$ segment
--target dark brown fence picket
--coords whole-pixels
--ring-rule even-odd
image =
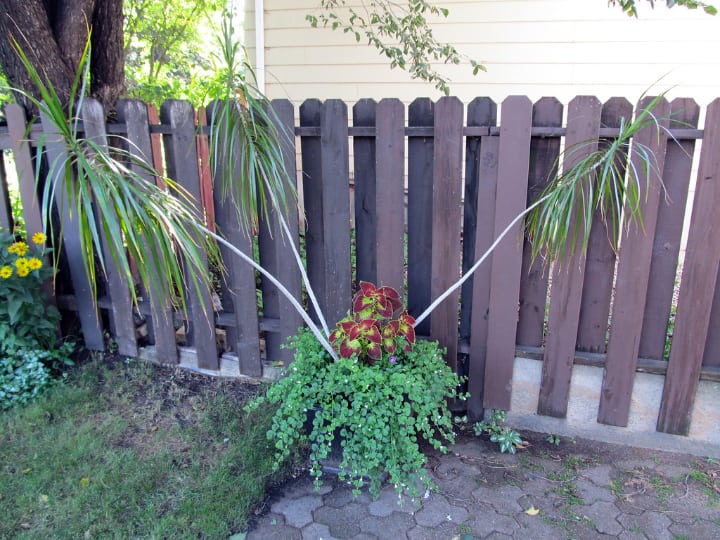
[[[350,309],[351,295],[350,216],[349,206],[348,121],[346,104],[339,100],[328,100],[322,104],[316,100],[309,100],[302,105],[300,111],[301,126],[320,126],[320,136],[301,139],[303,158],[303,187],[307,225],[306,240],[309,278],[329,326],[334,326],[336,322],[345,316]],[[304,155],[307,148],[309,156]]]
[[[523,248],[523,257],[520,290],[519,315],[517,329],[517,344],[523,346],[542,347],[544,339],[545,321],[548,283],[548,268],[542,258],[532,261],[532,248],[526,237]],[[540,195],[556,171],[561,142],[559,137],[536,137],[531,138],[527,205],[532,204]],[[556,98],[543,98],[533,105],[533,126],[558,127],[562,126],[563,106]]]
[[[568,233],[568,238],[564,259],[555,263],[552,272],[552,288],[549,308],[538,409],[539,414],[550,416],[566,417],[571,377],[575,354],[585,269],[585,255],[576,243],[575,238],[584,238],[584,225],[571,223]],[[573,99],[568,106],[567,131],[565,141],[567,151],[564,155],[563,168],[566,172],[597,149],[597,142],[586,143],[598,139],[602,107],[598,99],[592,96],[581,96]],[[583,210],[576,204],[573,219]]]
[[[119,354],[131,357],[137,356],[137,345],[133,315],[133,306],[130,294],[130,287],[135,285],[131,282],[131,276],[124,275],[119,270],[113,257],[111,248],[100,219],[99,209],[95,208],[96,223],[105,265],[105,277],[111,302],[110,312],[111,316],[111,327]],[[88,98],[84,101],[80,111],[86,138],[91,140],[107,153],[108,149],[107,136],[105,130],[105,114],[102,105],[96,99]],[[118,223],[117,215],[106,216],[107,221]],[[115,247],[119,252],[124,246],[120,245]]]
[[[635,136],[631,150],[631,162],[637,172],[636,180],[639,185],[639,209],[642,215],[642,223],[629,223],[627,232],[622,238],[619,251],[612,320],[598,415],[598,422],[619,426],[627,426],[638,355],[643,316],[647,294],[651,260],[661,192],[661,186],[666,150],[668,119],[670,111],[670,105],[664,99],[653,109],[653,114],[658,120],[660,127],[649,125]],[[637,154],[637,144],[645,144],[657,162],[647,175]],[[646,98],[639,104],[639,115],[650,101]]]
[[[708,292],[713,290],[717,280],[720,257],[720,214],[717,209],[720,204],[720,99],[716,99],[708,107],[705,120],[704,136],[700,156],[693,208],[678,301],[678,306],[674,333],[657,426],[658,430],[669,433],[687,435],[690,429],[691,413],[697,390],[704,346],[706,342],[713,298]]]
[[[456,97],[440,99],[435,106],[435,135],[433,165],[432,248],[431,267],[432,271],[431,288],[431,295],[434,300],[459,279],[461,266],[461,233],[462,185],[463,105]],[[458,339],[458,308],[459,290],[457,290],[435,309],[431,323],[431,337],[447,350],[446,359],[451,368],[455,369],[457,361]]]
[[[155,286],[152,281],[143,293],[149,304],[150,320],[148,327],[148,334],[154,345],[156,359],[162,363],[173,364],[177,363],[177,350],[174,323],[174,313],[167,294],[163,293],[159,288],[163,277],[149,256],[144,263],[150,265],[150,274],[154,276]],[[147,109],[145,104],[136,100],[123,100],[118,103],[117,109],[119,121],[126,125],[127,151],[141,161],[151,164],[153,155]],[[147,169],[140,167],[138,163],[131,163],[130,167],[149,182],[155,181]],[[154,242],[153,238],[143,238],[146,243]]]
[[[662,360],[664,355],[668,325],[674,293],[685,211],[695,145],[695,140],[675,140],[669,139],[667,145],[663,175],[664,191],[661,195],[654,242],[648,289],[639,348],[639,357]],[[676,99],[671,103],[670,128],[697,128],[700,107],[691,99]]]
[[[103,331],[96,301],[96,292],[95,284],[91,282],[83,262],[85,254],[80,245],[80,232],[77,219],[73,219],[74,200],[67,196],[66,180],[59,169],[55,177],[49,177],[44,180],[55,185],[55,207],[61,223],[62,237],[62,248],[70,275],[78,316],[80,320],[85,347],[90,350],[104,350],[105,346]],[[41,124],[46,137],[44,150],[48,164],[60,164],[67,159],[64,141],[53,122],[41,111]],[[55,234],[59,229],[55,229],[50,234]],[[76,182],[73,177],[69,182]]]
[[[484,387],[484,407],[506,410],[510,409],[510,401],[515,352],[520,279],[522,264],[521,226],[519,222],[498,245],[493,254],[489,307],[488,335]],[[503,101],[501,109],[501,123],[499,139],[497,183],[494,237],[497,238],[513,219],[525,209],[529,166],[529,153],[531,138],[532,104],[526,96],[510,96]]]
[[[377,106],[376,131],[376,174],[375,205],[377,218],[375,239],[376,263],[376,284],[390,286],[402,293],[405,279],[404,263],[405,197],[404,185],[405,179],[405,107],[399,99],[382,99]]]
[[[200,180],[197,167],[196,134],[193,109],[189,103],[176,100],[168,100],[161,107],[160,116],[163,123],[171,128],[173,134],[164,136],[164,145],[168,177],[175,179],[193,197],[195,206],[201,201]],[[189,344],[196,349],[198,364],[200,368],[215,370],[219,369],[219,361],[216,340],[212,298],[209,290],[205,287],[190,283],[187,292],[189,317],[186,335]],[[202,254],[202,267],[197,271],[209,274],[206,254]],[[186,275],[190,276],[189,270],[186,264]],[[198,216],[202,217],[202,212],[198,208]]]
[[[606,350],[608,326],[616,259],[614,248],[610,241],[614,234],[611,225],[604,220],[604,209],[599,208],[595,210],[589,237],[585,265],[585,270],[576,346],[577,350],[603,354]],[[625,98],[612,98],[603,105],[601,117],[601,127],[619,128],[623,121],[628,122],[632,120],[632,105]],[[619,157],[615,165],[624,176],[625,164]],[[610,145],[611,139],[601,138],[599,145]]]
[[[462,272],[464,276],[475,261],[475,243],[478,218],[478,200],[480,159],[482,136],[467,136],[465,146],[465,180],[464,185],[462,239]],[[468,127],[495,126],[497,117],[497,105],[488,98],[476,98],[467,106],[467,118],[466,123]],[[472,293],[474,277],[472,276],[462,284],[461,296],[460,328],[459,332],[461,344],[469,344],[471,335]]]
[[[260,261],[263,266],[282,283],[295,299],[301,302],[301,277],[299,268],[292,251],[291,242],[299,252],[298,223],[298,214],[296,202],[289,197],[286,209],[281,209],[283,217],[290,232],[290,238],[282,229],[277,209],[271,211],[270,221],[262,220],[258,240]],[[301,317],[286,298],[278,289],[263,276],[261,280],[263,299],[263,313],[265,329],[266,355],[269,362],[280,360],[287,366],[294,359],[294,351],[283,347],[289,337],[296,334],[302,323]],[[277,100],[272,102],[273,120],[280,135],[282,152],[284,160],[284,174],[296,188],[295,143],[294,130],[294,108],[288,100]],[[273,328],[268,324],[272,320]]]
[[[231,352],[237,355],[240,373],[252,376],[262,376],[262,363],[260,353],[260,344],[255,272],[251,266],[243,261],[226,246],[221,243],[220,250],[228,271],[221,288],[221,300],[223,311],[218,318],[220,324],[225,327],[227,341]],[[252,258],[253,254],[253,242],[248,232],[243,229],[238,212],[230,197],[223,197],[222,179],[228,175],[229,164],[223,159],[218,159],[214,164],[216,168],[213,172],[214,186],[213,193],[216,216],[216,225],[221,235],[238,250]],[[216,103],[207,109],[208,122],[211,126],[220,121],[218,109],[219,105]],[[239,170],[239,141],[235,140],[232,154],[237,161],[233,164],[235,171]],[[232,144],[229,140],[220,144]]]
[[[355,230],[356,264],[356,281],[377,282],[377,258],[376,243],[377,225],[376,192],[377,187],[376,172],[376,149],[374,134],[353,136],[354,180],[354,208]],[[375,128],[377,104],[374,100],[364,99],[357,102],[353,108],[353,127],[358,128]]]
[[[474,222],[472,254],[468,253],[464,268],[464,272],[489,249],[494,240],[495,204],[497,185],[497,174],[499,137],[487,135],[479,137],[479,145],[468,144],[466,164],[466,191],[465,209],[469,212],[474,202],[473,219],[465,222]],[[470,325],[468,364],[468,391],[470,395],[467,402],[468,414],[471,421],[481,420],[483,415],[484,382],[485,378],[490,290],[491,281],[492,255],[489,255],[471,278],[472,288],[469,295],[466,288],[462,291],[463,308],[470,303],[469,315]],[[468,109],[468,121],[482,125],[495,126],[497,118],[497,105],[487,97],[472,101]],[[465,229],[464,245],[469,242],[469,235]],[[471,188],[467,188],[469,179]]]
[[[408,111],[408,124],[410,133],[408,139],[408,215],[407,219],[408,239],[407,255],[408,261],[408,300],[407,304],[409,313],[416,317],[431,304],[431,265],[427,263],[432,259],[432,221],[428,218],[432,215],[433,199],[433,170],[434,140],[432,127],[434,122],[434,104],[429,98],[420,98],[410,103]],[[432,315],[416,326],[416,332],[420,335],[426,336],[430,334]]]

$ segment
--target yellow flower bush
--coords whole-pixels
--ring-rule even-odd
[[[59,320],[59,314],[54,306],[49,306],[41,287],[44,282],[52,277],[52,268],[42,262],[49,252],[45,247],[46,235],[39,231],[31,236],[31,244],[19,235],[13,234],[6,229],[0,229],[0,344],[10,339],[25,346],[44,348],[54,345],[56,324]]]

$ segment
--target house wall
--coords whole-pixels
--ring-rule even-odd
[[[603,100],[618,94],[633,100],[661,78],[654,88],[665,89],[672,87],[671,96],[693,96],[702,106],[720,94],[720,18],[681,8],[668,9],[662,4],[652,10],[644,1],[639,19],[629,18],[617,8],[609,8],[605,0],[438,0],[438,4],[451,10],[448,19],[434,19],[433,29],[438,39],[450,41],[463,53],[485,64],[488,71],[473,77],[469,65],[441,66],[441,71],[452,80],[452,92],[466,102],[478,96],[489,96],[498,101],[511,94],[525,94],[534,100],[544,96],[555,96],[566,103],[574,95],[593,94]],[[390,69],[387,60],[363,42],[357,44],[352,37],[339,31],[311,28],[305,18],[306,14],[317,12],[318,0],[264,0],[266,91],[272,98],[287,98],[297,103],[309,98],[340,98],[352,103],[361,98],[398,97],[407,102],[419,96],[439,97],[440,93],[429,84],[411,80],[406,72]],[[251,57],[255,58],[254,1],[246,0],[245,38]]]

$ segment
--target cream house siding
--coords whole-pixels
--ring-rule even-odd
[[[703,104],[720,95],[720,18],[680,8],[669,10],[662,6],[644,9],[639,20],[628,18],[616,8],[608,8],[606,0],[482,0],[446,2],[439,0],[437,4],[450,9],[450,16],[432,23],[437,38],[451,42],[463,53],[485,64],[489,72],[472,76],[469,66],[441,66],[441,71],[451,79],[452,92],[466,102],[478,96],[489,96],[499,101],[510,94],[528,94],[533,100],[551,94],[565,102],[577,94],[594,94],[603,100],[618,94],[633,99],[662,77],[656,88],[672,87],[671,96],[691,96]],[[439,92],[430,85],[410,79],[406,72],[389,69],[387,60],[365,44],[341,32],[309,27],[304,15],[317,11],[318,0],[264,0],[264,49],[266,92],[273,98],[286,97],[298,103],[308,98],[340,98],[350,102],[363,98],[399,97],[407,102],[419,96],[440,97]],[[255,54],[254,1],[246,0],[245,42],[253,59]]]

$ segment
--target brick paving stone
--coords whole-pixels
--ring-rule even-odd
[[[673,534],[668,530],[672,523],[670,519],[665,515],[661,513],[652,511],[647,511],[642,514],[637,516],[624,514],[618,517],[618,521],[622,524],[625,529],[642,531],[647,537],[653,540],[673,540]]]
[[[415,515],[415,520],[418,525],[429,527],[437,526],[446,521],[457,523],[462,523],[467,519],[468,513],[466,509],[457,506],[451,505],[446,498],[438,494],[433,494],[430,498],[423,501],[422,507]]]
[[[462,505],[463,501],[467,503],[472,502],[471,492],[480,486],[479,481],[480,477],[475,475],[469,475],[465,476],[461,476],[449,479],[440,479],[434,478],[440,493],[451,501],[455,500]]]
[[[493,532],[484,539],[485,540],[513,540],[513,537],[502,533],[494,532]]]
[[[415,523],[412,516],[401,512],[395,512],[386,517],[382,517],[370,516],[360,521],[359,525],[362,532],[371,534],[381,538],[395,539],[404,538],[407,530],[415,526]]]
[[[655,461],[650,459],[632,458],[628,459],[619,460],[613,464],[615,468],[621,471],[645,470],[646,472],[654,469],[658,465]]]
[[[351,502],[355,502],[365,504],[372,501],[372,497],[367,491],[362,491],[357,497],[353,494],[352,489],[346,486],[338,486],[331,492],[324,496],[324,504],[336,508],[340,508]]]
[[[281,515],[270,513],[260,519],[254,528],[246,535],[246,540],[303,540],[299,529],[286,525]]]
[[[514,518],[499,514],[491,509],[487,509],[475,515],[475,519],[466,522],[476,535],[482,538],[494,532],[503,534],[509,537],[519,530],[520,526]]]
[[[325,481],[317,492],[314,487],[312,478],[306,475],[283,487],[283,498],[296,498],[305,495],[315,494],[320,495],[325,495],[333,490],[333,481]]]
[[[699,486],[690,484],[686,495],[683,487],[682,493],[676,493],[676,496],[670,497],[666,504],[667,508],[671,513],[673,519],[678,515],[683,515],[694,518],[697,517],[701,519],[711,520],[720,518],[720,510],[717,504],[713,505],[706,493],[701,492]]]
[[[323,504],[322,496],[318,495],[306,495],[293,499],[289,499],[285,498],[273,504],[271,508],[272,512],[283,515],[287,524],[294,527],[301,528],[313,521],[313,517],[312,512]]]
[[[343,508],[336,508],[326,505],[319,508],[314,512],[314,521],[328,526],[332,535],[341,539],[349,539],[362,532],[358,523],[369,516],[366,505],[357,502],[347,503]]]
[[[618,498],[614,503],[616,507],[621,513],[625,514],[634,515],[638,515],[642,514],[645,510],[635,505],[634,502],[629,501],[623,498]]]
[[[550,521],[550,517],[542,513],[538,515],[533,516],[523,513],[515,517],[518,524],[518,528],[513,537],[519,540],[555,540],[568,537],[568,530],[556,524],[557,520]]]
[[[603,534],[618,535],[622,531],[622,527],[616,518],[621,514],[618,509],[613,503],[598,501],[589,506],[583,507],[582,514],[594,522],[597,531]]]
[[[411,498],[403,494],[399,498],[396,490],[391,486],[385,486],[382,490],[378,499],[370,503],[368,507],[370,515],[378,517],[385,517],[396,511],[412,514],[418,510],[418,506],[414,503]]]
[[[522,490],[515,486],[505,485],[492,488],[488,487],[480,487],[472,491],[472,495],[477,501],[490,504],[494,509],[500,513],[507,514],[512,514],[523,510],[517,502],[524,494]]]
[[[616,498],[608,487],[602,487],[597,485],[585,478],[580,478],[575,481],[578,496],[587,504],[591,504],[598,501],[610,502],[614,502]]]
[[[648,540],[646,536],[640,532],[634,530],[632,531],[625,529],[618,537],[619,540]]]
[[[407,538],[410,540],[434,540],[458,538],[462,535],[459,532],[459,525],[450,523],[446,523],[438,527],[430,528],[420,526],[416,526],[407,532]]]
[[[331,535],[329,528],[325,525],[317,523],[313,523],[303,528],[301,532],[302,536],[302,540],[338,540]]]
[[[612,467],[609,465],[596,465],[582,471],[581,476],[587,479],[596,485],[602,487],[610,485],[612,480],[611,475]]]
[[[695,522],[691,524],[685,524],[673,523],[668,529],[675,539],[683,537],[694,539],[715,539],[720,538],[720,525],[714,523],[710,521],[703,521],[701,522]]]

